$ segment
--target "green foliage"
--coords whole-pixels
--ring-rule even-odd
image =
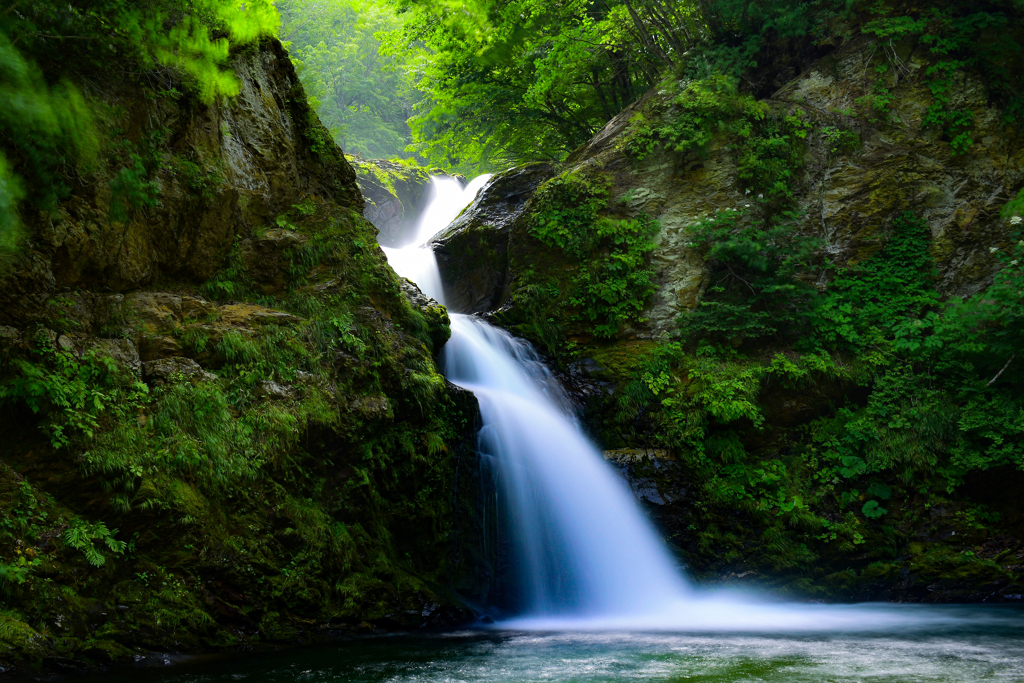
[[[241,253],[242,240],[241,236],[236,236],[226,264],[216,275],[202,285],[202,290],[204,294],[214,300],[218,301],[243,298],[252,291],[253,284],[251,278],[245,266]]]
[[[92,113],[78,90],[65,79],[52,87],[48,85],[40,69],[15,48],[6,35],[0,30],[0,98],[5,104],[0,111],[0,137],[3,141],[0,150],[0,250],[10,250],[15,246],[19,232],[20,219],[18,209],[19,202],[28,196],[39,208],[52,209],[55,201],[67,191],[58,173],[63,165],[87,161],[96,153],[97,139],[92,129]]]
[[[224,69],[231,45],[246,44],[277,30],[277,14],[270,0],[240,3],[229,0],[166,0],[140,4],[117,0],[75,0],[70,3],[13,1],[0,16],[0,99],[6,104],[0,111],[0,252],[12,250],[20,234],[19,204],[27,198],[37,210],[53,210],[55,201],[66,195],[68,174],[86,169],[99,148],[94,109],[72,82],[83,77],[92,78],[100,71],[109,74],[111,63],[134,75],[170,67],[186,80],[201,101],[212,102],[215,98],[237,94],[239,88],[233,73]],[[157,188],[148,178],[150,170],[142,157],[130,157],[111,181],[111,219],[123,222],[131,210],[155,205]]]
[[[560,158],[592,136],[602,125],[658,81],[661,71],[681,62],[683,53],[703,36],[703,26],[696,3],[644,0],[593,4],[576,0],[556,4],[540,0],[476,0],[466,3],[401,1],[406,18],[402,29],[387,36],[385,52],[403,60],[416,77],[416,87],[424,94],[410,122],[414,142],[410,149],[429,162],[468,173],[504,167],[512,163]]]
[[[537,189],[533,199],[534,212],[530,225],[531,234],[545,243],[562,249],[574,259],[581,260],[593,249],[595,237],[594,226],[598,219],[599,211],[607,205],[608,184],[606,180],[593,178],[583,173],[566,173],[546,182]]]
[[[595,247],[601,255],[589,263],[573,280],[574,291],[569,301],[571,305],[581,310],[576,319],[593,325],[594,334],[599,337],[613,338],[624,324],[643,321],[640,317],[650,297],[658,289],[653,281],[654,272],[648,266],[648,255],[654,248],[653,237],[659,232],[659,225],[644,216],[637,219],[622,219],[601,218],[594,224]]]
[[[21,237],[20,218],[18,211],[18,205],[25,196],[25,192],[22,181],[17,175],[13,173],[6,159],[0,154],[0,268],[2,268],[3,257],[15,251]]]
[[[106,558],[97,547],[97,543],[106,546],[107,550],[116,554],[123,554],[127,546],[126,542],[115,539],[118,529],[109,530],[102,521],[90,523],[80,519],[74,519],[63,534],[63,541],[66,546],[82,552],[90,564],[98,567],[105,564]]]
[[[768,106],[747,94],[739,94],[736,79],[725,75],[716,75],[704,80],[691,82],[677,95],[666,103],[668,110],[664,112],[643,112],[632,118],[630,133],[622,138],[621,147],[626,153],[641,161],[659,142],[675,152],[696,151],[702,153],[716,134],[746,138],[750,136],[753,122],[765,119]],[[653,128],[648,121],[653,118],[665,122]]]
[[[57,351],[44,339],[39,339],[31,360],[16,358],[12,364],[16,372],[0,385],[0,402],[27,406],[33,413],[45,416],[43,428],[48,434],[53,448],[67,447],[76,439],[91,439],[99,426],[101,417],[108,412],[124,416],[146,400],[147,388],[144,384],[123,381],[115,362],[110,358],[91,351],[78,358],[66,351]]]
[[[142,158],[137,154],[131,154],[131,167],[122,168],[110,182],[111,197],[110,214],[111,221],[124,222],[128,219],[130,212],[147,207],[153,207],[157,205],[159,188],[156,182],[148,180],[148,173],[143,165]]]
[[[231,46],[250,43],[277,30],[279,19],[271,2],[263,0],[242,4],[226,0],[160,0],[142,5],[121,0],[76,0],[70,3],[30,2],[22,0],[13,5],[0,24],[0,31],[26,47],[37,61],[46,61],[45,49],[58,44],[70,60],[55,66],[68,72],[104,69],[115,59],[129,60],[146,69],[153,69],[159,65],[173,68],[186,77],[202,101],[211,102],[218,96],[237,94],[238,86],[233,74],[223,68]],[[107,42],[101,46],[90,42],[100,38]],[[83,42],[77,43],[64,37],[71,37]]]
[[[571,279],[568,302],[577,312],[571,319],[585,324],[598,337],[614,337],[625,323],[641,321],[639,317],[656,288],[652,280],[653,272],[648,266],[648,256],[654,247],[652,239],[658,232],[658,224],[644,217],[633,219],[616,219],[598,214],[607,204],[607,182],[581,173],[566,173],[546,182],[535,193],[529,229],[532,235],[547,245],[563,250],[579,267]],[[531,296],[560,293],[556,286],[552,292],[534,282],[515,294],[517,305],[526,306],[533,317],[541,313]],[[541,330],[543,339],[552,336],[550,331]]]
[[[707,255],[715,274],[704,299],[694,311],[683,314],[680,318],[682,332],[687,338],[740,343],[747,339],[801,334],[807,327],[814,289],[795,275],[809,262],[818,240],[797,235],[792,224],[768,225],[752,220],[749,211],[726,210],[693,226],[692,232],[695,243],[708,245]]]
[[[214,199],[214,189],[225,179],[217,168],[208,168],[190,159],[179,158],[175,160],[176,169],[183,179],[185,186],[191,195],[199,198],[201,202],[208,203]]]
[[[1020,225],[1022,221],[1022,216],[1024,216],[1024,187],[1022,187],[1015,198],[1011,199],[1003,208],[1001,212],[1001,216],[1010,220],[1012,225]]]
[[[860,351],[877,344],[894,324],[909,317],[916,319],[926,308],[937,303],[938,295],[933,288],[934,267],[928,247],[929,229],[926,223],[908,211],[893,223],[893,234],[882,250],[865,261],[840,273],[829,286],[828,292],[817,305],[817,331],[829,346],[841,344]]]
[[[1019,71],[1024,64],[1024,48],[1006,29],[1015,13],[1002,2],[969,3],[953,1],[895,16],[881,6],[875,6],[872,11],[883,16],[865,23],[863,31],[889,41],[914,39],[926,47],[933,61],[925,70],[926,83],[932,95],[932,101],[921,122],[942,129],[954,155],[967,153],[973,145],[971,131],[975,114],[970,110],[953,107],[959,76],[967,69],[979,70],[993,100],[1002,106],[1007,123],[1017,121],[1024,111],[1024,97],[1020,92]],[[883,62],[875,68],[881,74],[873,93],[862,100],[878,112],[885,113],[893,98],[884,84],[884,74],[891,66]]]
[[[373,158],[389,158],[402,154],[411,141],[411,132],[406,122],[422,95],[415,89],[415,66],[402,55],[385,55],[381,53],[381,35],[403,29],[404,19],[388,4],[357,0],[333,0],[326,2],[303,0],[287,0],[277,4],[282,16],[281,38],[287,45],[312,105],[337,142],[346,152]]]
[[[699,307],[693,320],[702,321],[701,345],[677,343],[656,345],[618,395],[614,424],[641,426],[634,439],[654,439],[652,445],[674,448],[694,476],[702,497],[698,505],[707,524],[697,537],[702,551],[733,558],[730,537],[713,522],[731,510],[741,510],[755,524],[763,557],[776,570],[802,566],[873,542],[875,558],[896,552],[886,521],[915,514],[907,502],[913,496],[946,494],[961,485],[969,474],[999,466],[1024,467],[1024,407],[1012,389],[1021,376],[1015,343],[1024,334],[1021,292],[1024,288],[1024,240],[991,252],[1004,264],[989,288],[969,298],[941,304],[932,284],[933,272],[927,225],[912,213],[899,215],[883,248],[837,274],[822,294],[805,287],[801,316],[754,317],[738,311],[717,329]],[[720,233],[712,244],[721,263],[744,274],[743,280],[709,296],[712,311],[723,310],[731,288],[750,296],[750,265],[763,258],[777,263],[794,249],[786,244],[761,242],[748,249],[735,237],[751,230],[740,211],[710,222]],[[865,399],[827,410],[800,429],[779,429],[765,414],[775,408],[765,397],[796,389],[806,396],[829,388],[861,384]],[[760,325],[770,326],[781,350],[769,355],[762,344],[753,355],[713,343],[729,334],[760,333]],[[775,270],[778,283],[798,280],[801,268]],[[816,544],[795,543],[801,532],[814,537]]]

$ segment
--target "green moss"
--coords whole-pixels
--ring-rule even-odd
[[[221,285],[253,281],[244,259],[236,258],[214,279],[225,298],[293,313],[285,324],[260,323],[262,313],[235,324],[215,316],[170,330],[211,375],[171,378],[128,402],[107,400],[133,390],[135,380],[103,362],[36,353],[25,347],[10,348],[4,379],[7,414],[28,418],[7,463],[18,469],[40,461],[52,476],[27,489],[0,476],[0,567],[14,567],[0,580],[13,605],[27,606],[22,620],[77,658],[102,660],[100,641],[128,647],[156,647],[171,641],[187,651],[239,644],[238,623],[267,641],[316,636],[317,624],[356,625],[398,613],[421,612],[424,602],[451,602],[437,589],[455,578],[451,546],[457,449],[474,416],[452,397],[432,358],[450,334],[445,308],[413,308],[374,243],[372,226],[347,209],[314,203],[286,215],[293,229],[308,238],[282,258],[286,288],[274,298],[257,296],[251,287]],[[103,392],[69,423],[64,407],[43,394],[29,394],[21,361],[65,395],[83,379],[85,390]],[[106,530],[124,552],[114,552],[103,537],[89,541],[105,560],[98,568],[79,549],[47,543],[71,523]],[[103,612],[92,642],[80,641],[54,625],[57,613],[73,604],[82,615]],[[49,443],[54,424],[62,425],[66,443]]]

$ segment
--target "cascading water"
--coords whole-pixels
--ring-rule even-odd
[[[513,516],[511,527],[523,608],[527,615],[582,615],[648,613],[667,597],[680,598],[686,593],[685,584],[622,481],[611,471],[577,427],[562,410],[558,386],[528,345],[474,317],[452,314],[452,337],[443,352],[444,373],[452,382],[473,392],[478,397],[484,426],[480,434],[480,450],[494,456],[507,508]]]
[[[874,630],[933,623],[945,616],[933,610],[926,616],[909,606],[834,606],[773,604],[723,595],[698,594],[691,589],[629,491],[570,416],[562,389],[529,345],[473,316],[452,314],[452,335],[443,353],[444,372],[450,381],[473,392],[479,400],[483,425],[479,437],[480,449],[494,458],[512,540],[515,585],[520,594],[518,615],[501,626],[532,629],[743,630]],[[454,219],[474,198],[489,177],[476,178],[464,191],[450,179],[434,179],[434,198],[419,225],[413,247],[385,250],[396,272],[417,282],[425,293],[443,302],[443,292],[432,250],[420,246]]]
[[[398,248],[382,247],[393,269],[398,273],[416,283],[424,293],[444,304],[443,289],[436,261],[431,249],[425,245],[426,241],[449,225],[465,207],[471,203],[479,191],[492,176],[483,174],[464,187],[458,179],[450,177],[431,176],[430,196],[426,208],[418,220],[411,238],[405,246]]]

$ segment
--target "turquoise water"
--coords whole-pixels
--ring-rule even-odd
[[[939,626],[904,630],[898,633],[820,633],[809,635],[662,633],[553,633],[497,631],[465,631],[443,634],[358,637],[327,646],[146,667],[102,676],[105,681],[143,681],[154,683],[255,683],[412,682],[423,683],[549,681],[644,681],[702,683],[770,682],[775,683],[971,683],[975,681],[1024,681],[1024,612],[1013,608],[934,608],[957,618]]]

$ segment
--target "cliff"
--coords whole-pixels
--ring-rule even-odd
[[[935,95],[936,56],[912,37],[892,41],[859,31],[820,47],[796,76],[789,63],[765,64],[756,82],[777,84],[769,97],[724,76],[676,76],[655,88],[556,168],[516,169],[497,176],[456,224],[434,241],[453,310],[479,311],[544,348],[578,392],[591,431],[649,507],[681,559],[703,582],[753,581],[790,595],[828,598],[954,601],[1020,599],[1021,513],[1013,498],[1020,485],[1020,401],[1011,388],[1020,371],[1009,337],[1021,313],[1012,293],[1021,281],[1019,219],[1008,205],[1024,185],[1024,140],[976,71],[956,70],[945,105]],[[941,107],[966,113],[967,130],[935,124]]]
[[[242,90],[237,97],[203,106],[179,82],[93,82],[99,106],[110,114],[103,155],[92,167],[68,171],[69,196],[50,212],[28,217],[28,237],[0,280],[0,588],[6,603],[0,619],[0,671],[28,666],[72,670],[165,653],[312,640],[336,633],[459,621],[467,614],[453,590],[472,596],[477,557],[454,541],[473,534],[475,398],[445,382],[433,359],[449,335],[447,313],[394,274],[376,243],[376,230],[362,215],[364,203],[352,168],[311,110],[286,53],[274,39],[231,57]]]

